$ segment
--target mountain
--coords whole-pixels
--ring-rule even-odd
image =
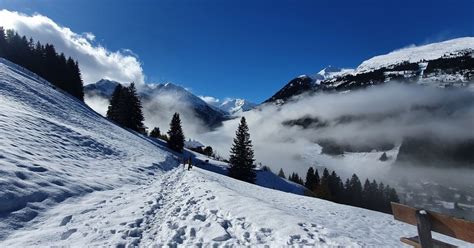
[[[208,246],[328,246],[400,246],[399,237],[416,234],[416,227],[392,220],[394,216],[286,192],[302,194],[303,188],[276,176],[269,171],[257,171],[257,185],[242,182],[225,176],[228,164],[187,151],[183,154],[177,154],[167,149],[164,142],[116,126],[73,97],[55,89],[51,84],[32,73],[7,61],[0,59],[0,151],[0,247],[49,247],[53,246],[148,247],[164,244],[175,247],[199,245]],[[184,157],[192,157],[196,165],[191,171],[185,171],[180,163]],[[449,239],[449,243],[459,246],[470,245],[458,240]],[[436,238],[445,241],[445,237]]]
[[[85,85],[83,90],[87,93],[85,94],[101,96],[106,98],[110,98],[112,95],[116,87],[119,83],[115,81],[104,79],[102,79],[97,82],[93,84]]]
[[[474,81],[474,37],[466,37],[420,46],[401,49],[387,54],[374,57],[363,62],[354,70],[347,69],[343,70],[339,70],[335,68],[324,69],[314,76],[300,76],[292,80],[265,102],[269,102],[281,104],[291,98],[304,93],[312,93],[322,91],[344,91],[357,89],[379,84],[398,81],[443,87],[455,86],[460,87],[473,87],[471,82]]]
[[[326,80],[334,78],[341,75],[345,75],[354,71],[351,69],[343,69],[331,66],[328,66],[320,71],[316,74],[312,75],[301,75],[287,83],[286,85],[271,97],[263,103],[274,102],[280,105],[292,97],[308,92],[310,92],[315,88],[319,87],[320,84]]]
[[[256,107],[258,105],[256,104],[248,101],[244,99],[240,99],[239,98],[235,99],[227,99],[222,102],[213,102],[212,105],[225,112],[229,114],[230,115],[234,115],[234,114],[243,112],[248,111]]]
[[[141,98],[144,111],[145,119],[152,119],[152,116],[156,115],[158,111],[169,113],[179,112],[182,116],[187,115],[188,119],[197,118],[210,128],[219,126],[223,120],[229,119],[226,112],[209,105],[201,99],[182,87],[171,83],[165,84],[149,84],[137,85],[137,90]],[[95,83],[84,86],[86,104],[92,101],[91,99],[99,97],[99,98],[110,99],[114,89],[120,83],[104,79]],[[97,112],[105,113],[104,109]],[[90,106],[94,106],[92,103]],[[168,118],[164,116],[162,118]],[[160,125],[164,126],[165,124]]]

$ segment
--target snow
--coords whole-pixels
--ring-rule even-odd
[[[32,247],[65,246],[77,247],[100,246],[110,247],[195,246],[339,246],[362,247],[400,246],[399,237],[416,234],[416,227],[397,222],[389,215],[271,189],[283,186],[296,191],[301,188],[267,172],[259,171],[258,184],[266,184],[267,188],[238,181],[211,170],[225,171],[227,164],[187,151],[185,156],[193,155],[196,166],[189,171],[179,164],[181,158],[167,149],[162,141],[145,137],[114,125],[82,103],[64,93],[58,91],[37,76],[0,58],[0,247]],[[435,234],[434,237],[459,246],[470,246],[468,244]]]
[[[185,140],[184,144],[186,148],[191,148],[189,149],[193,148],[204,147],[204,145],[198,141],[197,140],[187,139],[189,140]]]
[[[210,102],[207,103],[210,104],[210,105],[230,115],[234,115],[239,114],[243,112],[248,111],[256,107],[258,105],[256,104],[244,99],[238,98],[232,99],[234,98],[228,98],[221,102],[219,100]],[[213,98],[211,99],[215,99],[217,98]]]
[[[365,61],[358,66],[357,70],[358,72],[372,70],[387,66],[398,64],[407,61],[412,63],[419,62],[423,60],[433,60],[447,55],[447,56],[465,51],[470,51],[474,50],[474,37],[464,37],[426,45],[418,46],[414,46],[397,50],[384,55],[376,56]]]

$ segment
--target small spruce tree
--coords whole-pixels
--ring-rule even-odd
[[[316,187],[315,177],[315,173],[313,167],[310,167],[307,172],[306,176],[305,187],[310,190],[314,190]]]
[[[181,126],[181,122],[180,117],[178,113],[175,113],[172,118],[172,119],[170,123],[170,130],[166,133],[168,134],[168,138],[167,143],[169,148],[173,150],[178,152],[182,152],[184,147],[184,143],[185,139],[183,131]]]
[[[282,168],[280,168],[278,175],[278,176],[282,178],[286,178],[285,174]]]
[[[229,176],[247,182],[254,183],[256,179],[256,175],[253,169],[254,165],[254,154],[250,138],[249,129],[247,125],[245,117],[242,117],[240,124],[236,132],[236,136],[233,141],[233,145],[230,152],[230,157],[229,162],[230,166],[229,171]]]
[[[155,138],[159,138],[161,137],[161,133],[159,128],[157,127],[156,127],[151,131],[149,136]]]

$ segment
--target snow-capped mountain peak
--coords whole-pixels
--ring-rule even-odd
[[[215,108],[216,108],[229,114],[229,115],[233,115],[237,113],[248,111],[256,107],[258,105],[247,100],[239,98],[226,98],[226,99],[222,101],[216,98],[212,97],[207,97],[201,96],[201,100],[202,99]]]
[[[121,83],[114,81],[106,79],[102,79],[98,81],[98,82],[84,86],[85,91],[90,92],[88,93],[102,96],[106,96],[108,97],[112,95],[117,85]]]
[[[340,68],[329,65],[329,66],[326,67],[318,72],[318,73],[311,76],[315,81],[315,84],[319,84],[321,81],[329,79],[334,78],[341,75],[350,73],[354,72],[354,69]]]
[[[228,99],[222,102],[218,107],[222,110],[227,112],[231,114],[233,114],[250,110],[257,106],[255,104],[244,99],[240,99],[238,98],[236,99]]]

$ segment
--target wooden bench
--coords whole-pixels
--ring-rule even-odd
[[[418,236],[410,237],[409,238],[403,237],[399,240],[402,242],[417,248],[434,248],[457,247],[447,243],[433,239],[431,235],[431,231],[437,232],[449,236],[468,242],[474,243],[474,222],[469,221],[434,212],[421,209],[418,209],[401,204],[392,202],[391,205],[394,218],[396,220],[417,226],[418,232]]]

